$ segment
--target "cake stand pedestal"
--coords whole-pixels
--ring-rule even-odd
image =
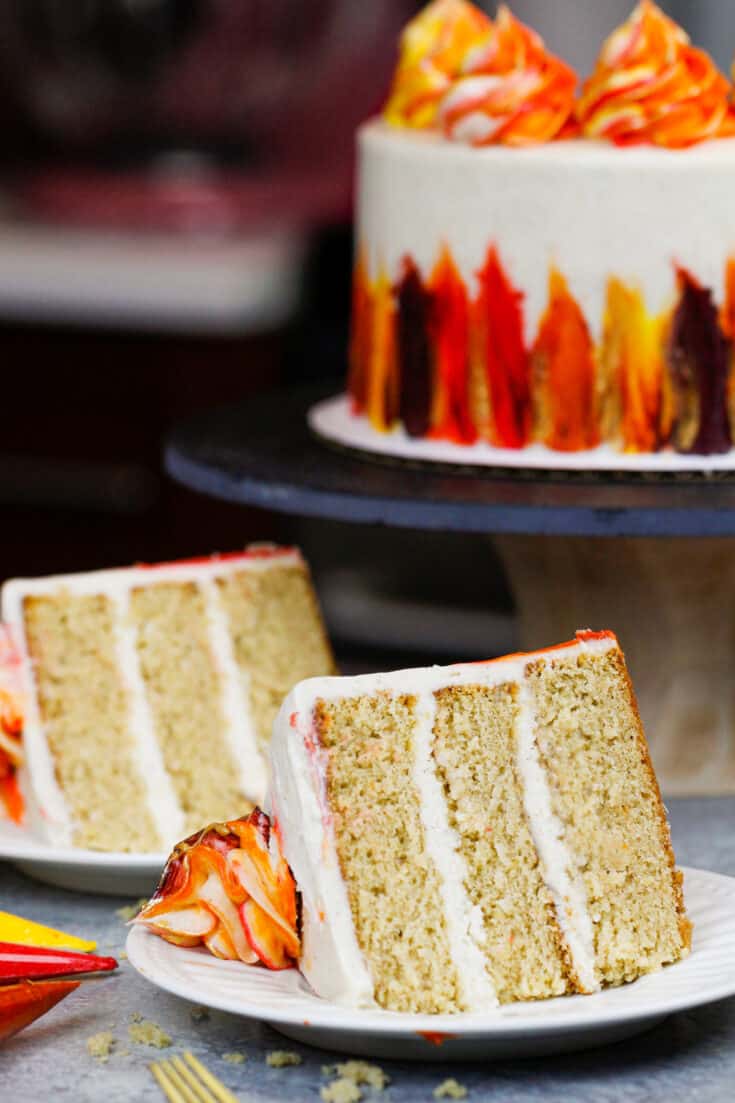
[[[735,794],[735,476],[610,476],[441,467],[371,459],[326,445],[309,434],[306,412],[324,394],[309,390],[271,393],[242,406],[206,412],[175,429],[166,448],[166,466],[171,475],[189,487],[215,497],[292,514],[418,529],[471,532],[492,538],[505,563],[519,610],[523,646],[533,649],[570,637],[578,627],[615,629],[627,653],[655,763],[665,794]]]

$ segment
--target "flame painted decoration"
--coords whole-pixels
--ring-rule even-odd
[[[385,433],[402,423],[409,436],[469,444],[481,439],[499,448],[520,449],[538,441],[557,451],[585,451],[605,441],[628,453],[646,453],[671,448],[684,454],[718,455],[731,450],[735,423],[735,379],[733,349],[735,334],[735,258],[725,272],[725,302],[718,313],[712,294],[684,269],[676,269],[678,294],[671,310],[660,316],[650,314],[640,291],[612,277],[608,282],[601,340],[596,346],[588,324],[561,271],[550,273],[548,304],[530,348],[524,341],[523,297],[506,272],[496,246],[492,245],[477,276],[474,298],[445,247],[427,280],[410,257],[404,259],[397,284],[391,285],[384,271],[371,281],[364,255],[359,255],[354,273],[353,320],[348,388],[354,414],[367,416],[373,428]]]

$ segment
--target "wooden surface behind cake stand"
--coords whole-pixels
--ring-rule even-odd
[[[166,469],[183,484],[215,497],[285,513],[408,528],[476,533],[491,537],[503,558],[517,601],[523,646],[531,649],[570,637],[578,627],[611,628],[618,633],[627,655],[657,771],[667,794],[735,794],[735,477],[578,475],[438,467],[372,459],[328,446],[312,437],[306,426],[306,410],[325,393],[311,389],[262,395],[245,406],[209,411],[176,428],[166,448]]]

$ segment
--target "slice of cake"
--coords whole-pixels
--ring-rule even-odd
[[[482,664],[303,682],[291,692],[281,708],[272,739],[272,810],[280,840],[302,896],[302,971],[318,994],[347,1006],[378,1006],[395,1011],[442,1013],[483,1010],[505,1003],[581,993],[628,982],[685,956],[692,934],[684,910],[681,875],[675,867],[667,822],[621,650],[613,634],[580,632],[575,641],[550,650]]]
[[[28,707],[23,739],[27,765],[19,774],[30,818],[50,843],[119,851],[161,851],[203,823],[223,819],[262,800],[267,780],[266,751],[273,719],[285,694],[300,678],[334,672],[333,660],[306,565],[297,550],[258,546],[238,554],[170,564],[10,582],[2,589],[2,612],[22,651]]]

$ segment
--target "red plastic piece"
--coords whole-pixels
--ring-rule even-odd
[[[0,942],[0,985],[23,980],[38,978],[63,977],[102,972],[111,972],[119,966],[113,957],[101,957],[89,954]]]

